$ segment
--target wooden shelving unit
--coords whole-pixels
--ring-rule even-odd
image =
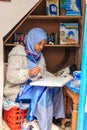
[[[46,59],[47,67],[49,71],[54,72],[61,69],[62,68],[72,64],[76,64],[78,68],[79,69],[80,69],[81,59],[82,44],[83,36],[84,17],[85,4],[85,0],[81,1],[81,16],[47,16],[46,13],[46,1],[44,0],[39,0],[39,2],[28,12],[24,18],[20,21],[19,22],[4,38],[4,57],[5,62],[7,62],[8,56],[9,51],[15,46],[17,45],[15,44],[13,44],[13,36],[15,32],[27,32],[32,28],[36,27],[40,27],[44,29],[48,34],[52,32],[57,33],[58,35],[58,43],[54,45],[51,45],[47,44],[44,49],[43,52],[44,55]],[[59,40],[59,24],[62,22],[73,22],[71,23],[78,22],[79,24],[79,43],[77,44],[60,45]]]

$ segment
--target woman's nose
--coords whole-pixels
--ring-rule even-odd
[[[41,45],[40,47],[41,51],[43,49],[43,45]]]

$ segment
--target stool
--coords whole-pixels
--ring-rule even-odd
[[[72,116],[71,120],[72,124],[71,126],[71,130],[76,130],[77,125],[77,121],[78,107],[78,102],[79,94],[78,94],[74,92],[66,86],[63,87],[64,91],[64,97],[65,99],[67,95],[68,96],[72,99],[73,104],[71,105],[73,105]],[[67,122],[67,119],[66,119],[62,121],[62,125],[63,124]]]

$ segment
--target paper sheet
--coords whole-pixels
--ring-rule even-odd
[[[72,76],[68,74],[69,75],[65,75],[57,77],[56,76],[54,77],[50,77],[52,76],[42,78],[36,81],[31,82],[30,85],[33,86],[46,86],[51,87],[49,86],[57,87],[61,87],[65,85],[67,83],[73,79],[73,76]]]

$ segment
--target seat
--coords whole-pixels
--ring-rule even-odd
[[[71,128],[72,130],[76,130],[77,124],[78,108],[78,105],[79,93],[76,93],[69,88],[70,87],[65,86],[63,87],[64,89],[64,96],[65,106],[65,110],[66,112],[67,100],[66,102],[67,98],[66,100],[67,96],[72,100],[72,106],[71,119]],[[62,119],[62,124],[64,128],[65,123],[69,120],[65,119],[63,121]]]

